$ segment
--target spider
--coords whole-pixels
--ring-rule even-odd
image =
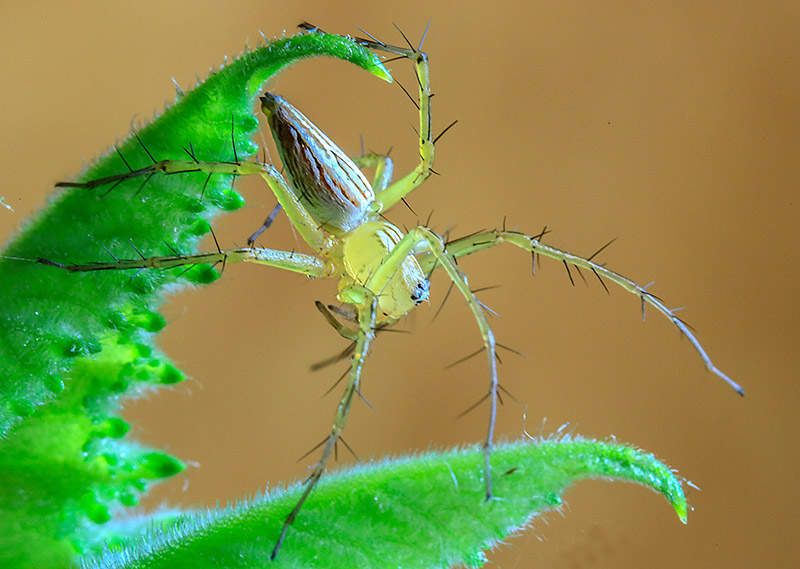
[[[300,273],[312,278],[335,278],[339,280],[337,299],[347,307],[342,314],[350,325],[341,323],[321,302],[316,305],[339,334],[353,343],[349,374],[329,433],[321,445],[321,455],[306,481],[302,495],[287,516],[271,555],[275,558],[302,506],[321,478],[343,432],[354,398],[358,394],[363,364],[377,331],[393,324],[429,298],[429,277],[439,268],[445,271],[473,314],[483,342],[489,373],[489,389],[481,401],[489,401],[489,424],[484,444],[485,498],[492,499],[491,457],[499,392],[495,338],[484,308],[455,262],[458,258],[505,243],[563,262],[569,273],[569,265],[592,272],[607,291],[605,279],[640,297],[643,309],[648,303],[672,322],[688,339],[708,369],[741,394],[744,390],[716,367],[689,328],[664,303],[635,282],[593,261],[597,253],[585,258],[541,243],[542,238],[504,229],[480,232],[449,241],[422,224],[404,233],[382,215],[426,181],[433,172],[434,148],[438,138],[431,135],[431,96],[428,55],[404,38],[409,47],[390,46],[372,37],[358,42],[367,47],[414,62],[419,88],[419,164],[405,176],[391,184],[393,163],[387,155],[367,154],[351,159],[295,107],[280,97],[266,92],[260,101],[289,180],[270,163],[255,161],[214,162],[163,160],[142,169],[82,183],[62,182],[61,187],[94,188],[139,176],[199,172],[233,175],[260,175],[266,180],[295,229],[315,254],[275,250],[253,245],[259,230],[244,247],[189,255],[175,255],[79,265],[41,261],[73,272],[153,268],[158,269],[205,263],[252,262]],[[376,168],[372,184],[360,168]],[[272,214],[263,226],[271,224]]]

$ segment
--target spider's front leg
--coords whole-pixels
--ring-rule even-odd
[[[569,273],[569,266],[590,271],[595,275],[604,288],[609,291],[603,279],[608,280],[640,298],[644,315],[645,304],[654,308],[676,326],[684,336],[688,339],[708,370],[724,381],[740,395],[744,394],[743,388],[715,366],[705,350],[688,325],[684,322],[658,298],[634,281],[597,263],[593,260],[605,247],[588,257],[584,257],[541,243],[541,235],[535,237],[512,231],[495,230],[481,232],[447,243],[446,250],[447,255],[454,259],[505,243],[511,244],[530,252],[534,255],[542,255],[562,262]],[[420,259],[420,266],[427,272],[433,271],[440,262],[438,255]]]
[[[421,45],[415,49],[409,42],[407,49],[388,45],[375,41],[361,40],[362,45],[374,50],[383,51],[401,56],[414,61],[419,94],[418,101],[411,100],[419,110],[419,128],[417,132],[419,140],[419,150],[420,162],[412,171],[390,185],[381,187],[375,186],[375,202],[377,206],[377,213],[383,213],[405,198],[410,193],[424,183],[433,172],[434,148],[437,138],[432,137],[431,100],[433,94],[430,82],[429,66],[427,54],[421,51]],[[379,174],[376,170],[376,181]],[[391,176],[390,172],[387,182]]]
[[[285,519],[281,531],[271,554],[272,561],[276,558],[286,537],[287,531],[298,515],[307,499],[321,478],[345,427],[354,397],[359,391],[362,368],[370,346],[375,334],[377,299],[367,288],[359,286],[349,286],[341,291],[339,296],[342,301],[353,306],[357,314],[358,326],[355,349],[353,354],[347,383],[336,412],[330,433],[323,442],[321,456],[306,481],[302,494]]]
[[[466,275],[457,268],[455,256],[448,251],[441,237],[426,227],[418,226],[397,241],[389,250],[378,266],[368,266],[364,286],[375,294],[381,302],[387,295],[395,298],[399,296],[398,288],[414,298],[414,279],[408,278],[409,264],[420,268],[422,275],[429,275],[435,265],[424,267],[418,264],[414,255],[427,251],[434,264],[443,268],[464,298],[477,323],[487,356],[490,379],[489,389],[485,397],[489,399],[490,407],[489,423],[484,448],[486,496],[487,500],[493,497],[490,459],[494,438],[499,386],[497,370],[496,341],[482,304],[470,289]],[[401,306],[392,317],[396,319],[410,310],[414,306]],[[388,231],[392,224],[382,223],[383,230]],[[427,282],[425,278],[425,297],[427,298]],[[412,283],[403,285],[399,283]]]

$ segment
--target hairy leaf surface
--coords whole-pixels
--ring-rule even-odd
[[[562,491],[575,481],[590,477],[632,481],[650,487],[666,496],[683,522],[686,518],[686,505],[681,485],[669,469],[652,456],[625,446],[596,441],[560,439],[500,445],[492,458],[496,499],[485,501],[482,449],[478,447],[362,465],[323,479],[294,523],[276,561],[270,564],[269,556],[286,514],[294,505],[303,487],[299,485],[260,496],[223,510],[187,516],[164,528],[160,527],[118,550],[86,562],[93,569],[203,569],[275,567],[300,568],[368,567],[373,568],[444,568],[458,563],[480,567],[485,560],[483,552],[523,526],[537,513],[560,506]]]

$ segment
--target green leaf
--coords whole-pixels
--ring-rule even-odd
[[[325,567],[416,568],[448,567],[458,563],[479,567],[484,561],[483,551],[524,526],[535,513],[561,506],[561,493],[573,482],[587,478],[604,478],[637,482],[662,493],[685,523],[687,507],[679,480],[653,456],[625,446],[605,442],[565,439],[500,445],[491,458],[496,499],[486,502],[481,448],[434,453],[358,466],[324,478],[301,511],[272,567],[297,568]],[[248,568],[265,567],[286,514],[294,505],[303,487],[298,484],[286,490],[277,490],[219,511],[188,515],[167,526],[159,526],[118,549],[86,561],[88,567],[99,569],[165,569]]]

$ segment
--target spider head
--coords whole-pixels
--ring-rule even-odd
[[[429,298],[430,283],[427,279],[423,279],[418,281],[416,285],[411,292],[411,299],[417,306]]]

